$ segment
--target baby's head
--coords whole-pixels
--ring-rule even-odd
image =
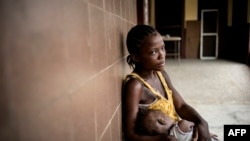
[[[168,134],[170,129],[174,123],[174,120],[167,116],[162,112],[159,110],[146,110],[148,111],[144,111],[140,116],[142,117],[139,117],[140,119],[139,123],[141,131],[144,133],[151,135],[162,134]]]

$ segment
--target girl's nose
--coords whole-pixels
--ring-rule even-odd
[[[165,49],[163,49],[159,51],[159,57],[160,59],[165,58],[166,54]]]

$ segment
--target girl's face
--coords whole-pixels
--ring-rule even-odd
[[[154,33],[145,38],[144,42],[141,47],[138,61],[143,68],[149,70],[155,70],[160,71],[164,69],[165,65],[165,58],[166,54],[165,49],[165,45],[161,35],[157,32],[155,33]]]

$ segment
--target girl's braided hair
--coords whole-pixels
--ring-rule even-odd
[[[136,62],[133,60],[131,55],[136,54],[138,54],[141,46],[144,42],[144,39],[148,36],[152,34],[156,34],[157,32],[158,31],[151,26],[147,25],[137,25],[130,29],[130,30],[127,35],[127,38],[126,43],[128,51],[131,54],[127,56],[127,61],[128,65],[134,69],[135,67]]]

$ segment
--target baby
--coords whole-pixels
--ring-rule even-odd
[[[166,134],[172,135],[180,141],[192,141],[194,130],[194,126],[195,124],[193,122],[189,121],[183,119],[177,122],[176,122],[172,119],[159,110],[148,110],[141,112],[139,116],[138,114],[138,119],[139,129],[142,130],[140,131],[149,135]],[[196,131],[195,134],[197,134]]]

